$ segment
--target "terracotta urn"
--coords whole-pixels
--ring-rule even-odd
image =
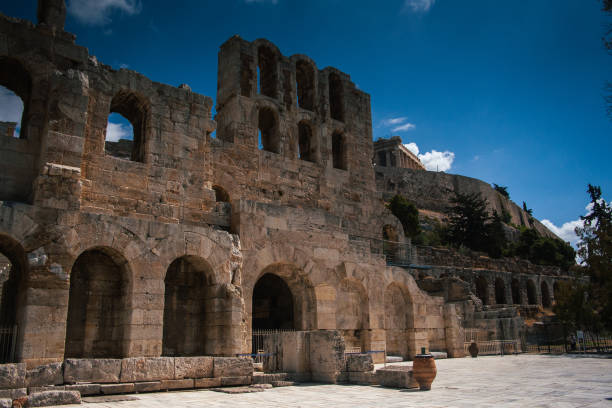
[[[415,380],[419,385],[421,391],[429,390],[431,389],[431,385],[436,376],[437,372],[435,361],[432,355],[423,353],[415,356],[413,363],[413,376]]]
[[[477,357],[479,350],[477,345],[476,342],[472,342],[469,347],[468,350],[472,358],[473,358]]]

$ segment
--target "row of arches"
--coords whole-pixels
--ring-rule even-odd
[[[258,146],[260,150],[268,151],[277,154],[281,152],[281,140],[279,127],[279,123],[276,112],[268,107],[263,107],[259,109],[257,118],[258,136]],[[306,120],[301,120],[297,126],[297,155],[298,159],[311,162],[318,162],[319,154],[319,139],[313,130],[312,124]],[[346,136],[343,132],[337,130],[332,133],[331,141],[332,143],[332,166],[338,169],[347,170],[347,164],[348,160]]]
[[[495,304],[519,304],[538,305],[538,292],[535,282],[531,279],[527,279],[524,288],[521,286],[521,282],[517,279],[512,279],[510,286],[510,297],[508,295],[506,282],[501,277],[495,278],[493,287]],[[482,300],[483,304],[488,305],[492,302],[489,293],[489,284],[487,280],[484,276],[480,275],[476,277],[474,284],[475,288],[476,296]],[[540,284],[540,289],[541,303],[543,307],[552,307],[552,298],[549,285],[546,281],[542,280]],[[557,285],[556,281],[552,290],[557,291]]]
[[[257,93],[272,98],[277,98],[279,90],[279,59],[278,52],[265,45],[260,45],[257,49],[257,71],[256,75]],[[316,70],[312,62],[305,59],[298,59],[295,63],[295,93],[296,97],[295,106],[310,111],[315,111],[316,89]],[[342,80],[336,72],[330,72],[327,78],[328,82],[329,112],[332,119],[344,122],[344,88]],[[251,83],[248,77],[251,75],[247,60],[243,58],[241,70],[241,96],[252,97]],[[285,89],[285,99],[290,99],[289,95]],[[292,101],[285,101],[285,104],[294,105]]]

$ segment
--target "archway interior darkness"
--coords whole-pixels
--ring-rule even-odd
[[[528,304],[533,305],[537,304],[537,299],[536,288],[535,284],[532,280],[528,280],[527,283],[527,290]]]
[[[123,357],[124,326],[127,319],[125,295],[127,287],[125,261],[118,256],[102,249],[93,249],[84,252],[78,257],[74,264],[71,272],[65,356],[73,358],[119,358]]]
[[[550,307],[551,305],[551,301],[549,289],[548,284],[542,280],[541,285],[541,289],[542,303],[543,307]]]
[[[308,62],[301,60],[296,63],[296,80],[297,102],[299,107],[312,111],[314,110],[314,70]]]
[[[514,279],[513,279],[511,283],[512,299],[513,304],[521,304],[520,288],[520,284],[518,280]]]
[[[495,283],[495,290],[496,304],[506,304],[506,295],[505,291],[506,291],[505,285],[502,279],[500,278],[496,278]]]
[[[258,64],[257,71],[258,81],[257,79],[258,87],[258,92],[263,95],[273,98],[276,98],[277,86],[277,63],[276,54],[269,48],[261,45],[258,49]]]
[[[311,162],[315,162],[315,152],[313,140],[312,130],[309,124],[303,121],[298,124],[298,155],[300,159]]]
[[[488,284],[485,278],[481,276],[477,276],[475,284],[476,288],[476,296],[482,300],[484,306],[489,304],[488,297]]]
[[[290,289],[283,279],[271,273],[265,273],[257,282],[254,288],[253,294],[252,315],[252,330],[273,329],[294,329],[294,300]]]
[[[278,133],[277,125],[274,113],[270,108],[263,108],[259,110],[258,119],[258,145],[259,149],[269,151],[275,153],[279,153],[280,149],[280,141]]]
[[[210,273],[210,269],[204,261],[195,257],[182,257],[174,261],[169,267],[166,275],[165,282],[164,321],[163,329],[162,356],[193,356],[206,354],[205,345],[205,330],[208,316],[206,312],[207,286],[206,276]]]
[[[343,134],[339,132],[334,132],[332,136],[332,161],[333,167],[339,169],[346,170],[347,168],[346,148]]]
[[[331,73],[328,78],[329,84],[329,97],[330,115],[332,119],[344,122],[344,111],[343,100],[344,98],[342,81],[338,75],[334,73]]]

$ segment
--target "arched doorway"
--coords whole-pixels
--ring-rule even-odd
[[[409,342],[408,335],[408,331],[414,327],[413,305],[406,290],[396,283],[391,283],[384,292],[385,318],[385,329],[386,351],[387,355],[401,356],[405,358],[413,357],[415,353]]]
[[[496,278],[495,283],[495,292],[496,304],[506,304],[506,290],[504,281],[500,278]]]
[[[191,256],[184,256],[173,261],[169,267],[165,279],[165,284],[162,351],[163,356],[194,356],[207,354],[206,345],[206,326],[210,324],[210,316],[207,305],[209,283],[206,277],[212,275],[210,267],[203,259]]]
[[[522,304],[521,300],[520,285],[519,281],[517,279],[513,279],[511,283],[512,299],[513,304]]]
[[[484,306],[489,304],[488,295],[488,283],[486,279],[482,276],[481,275],[476,278],[475,284],[476,292],[476,296],[482,300]]]
[[[21,245],[16,241],[6,236],[0,235],[0,364],[17,362],[19,352],[18,347],[21,341],[18,337],[19,329],[19,325],[21,318],[20,313],[22,306],[25,302],[25,281],[27,264],[25,252]]]
[[[70,279],[70,287],[65,352],[65,357],[78,358],[120,358],[125,356],[124,342],[128,320],[127,295],[129,274],[127,262],[118,252],[109,248],[95,248],[83,252],[77,259],[72,268]]]
[[[293,295],[289,287],[281,277],[271,273],[265,273],[256,283],[253,291],[252,322],[252,330],[288,329],[295,329],[294,312],[294,302]]]
[[[362,284],[359,282],[348,279],[343,279],[340,284],[337,291],[336,304],[336,329],[340,331],[344,338],[347,347],[352,348],[363,348],[364,342],[363,330],[367,329],[368,315],[368,300],[366,291]]]
[[[541,282],[541,287],[542,305],[547,308],[551,306],[551,299],[548,284],[544,281]]]
[[[537,303],[537,299],[536,288],[535,283],[530,278],[527,282],[527,290],[528,304],[531,305],[536,305]]]

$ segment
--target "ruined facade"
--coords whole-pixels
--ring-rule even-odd
[[[15,350],[11,358],[34,366],[71,357],[104,358],[213,355],[228,356],[251,352],[252,329],[339,330],[347,346],[409,357],[422,348],[447,351],[451,356],[463,356],[462,311],[471,300],[429,293],[417,285],[418,269],[388,266],[381,248],[383,230],[395,230],[395,241],[407,244],[399,221],[385,209],[374,179],[370,96],[355,87],[349,76],[333,68],[320,69],[306,55],[285,56],[268,40],[247,41],[235,36],[220,46],[216,118],[211,118],[212,98],[194,93],[185,85],[177,87],[157,83],[133,71],[113,69],[97,61],[64,30],[65,6],[62,0],[40,1],[38,25],[0,15],[0,84],[15,92],[25,103],[19,138],[0,136],[0,252],[11,261],[10,277],[3,283],[1,326],[17,330],[9,346]],[[122,114],[134,127],[134,140],[120,147],[105,142],[107,119],[113,111]]]
[[[417,156],[403,145],[401,138],[398,136],[394,136],[388,139],[380,138],[374,142],[374,164],[379,167],[407,168],[417,170],[426,170],[425,167]]]

